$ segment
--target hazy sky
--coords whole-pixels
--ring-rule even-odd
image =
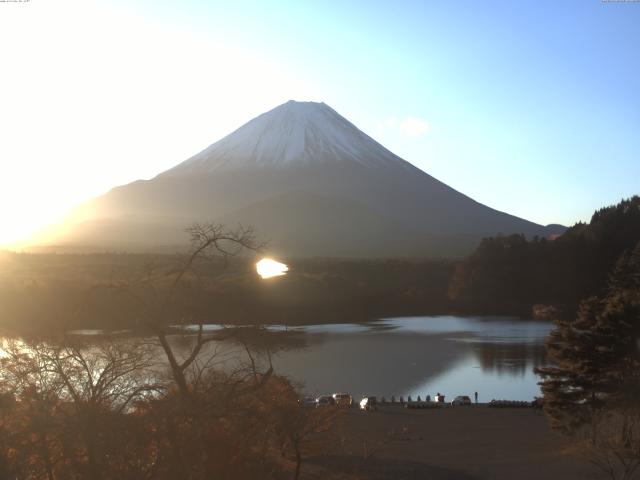
[[[570,224],[588,219],[594,209],[640,191],[640,3],[591,0],[568,1],[327,1],[250,2],[238,1],[31,0],[24,3],[0,3],[0,243],[15,240],[60,217],[66,209],[118,185],[142,178],[149,178],[191,156],[255,116],[290,99],[324,101],[386,147],[442,181],[485,204],[537,222]]]

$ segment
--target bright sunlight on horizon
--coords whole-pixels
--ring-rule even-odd
[[[264,258],[256,263],[257,273],[264,279],[285,275],[288,271],[288,265],[281,263],[269,258]]]
[[[10,74],[0,77],[0,131],[4,132],[0,146],[0,202],[3,218],[0,228],[0,247],[19,244],[35,235],[41,238],[66,219],[71,210],[117,186],[152,177],[188,158],[255,116],[291,98],[313,98],[313,82],[301,82],[286,66],[254,49],[210,35],[158,16],[145,16],[134,6],[116,2],[70,0],[66,2],[1,3],[0,16],[0,42],[11,47],[3,50],[3,69]]]

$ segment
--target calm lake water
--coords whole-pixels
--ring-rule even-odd
[[[281,351],[273,357],[275,370],[302,384],[304,391],[312,395],[342,391],[349,392],[356,397],[367,394],[387,397],[411,395],[413,399],[441,392],[449,399],[464,394],[473,397],[474,392],[478,392],[480,403],[496,399],[530,400],[539,395],[538,378],[532,370],[546,363],[547,356],[545,340],[553,325],[546,322],[500,317],[471,317],[436,316],[393,318],[362,324],[340,324],[299,327],[293,329],[303,334],[304,346]]]
[[[477,391],[480,403],[495,399],[530,400],[540,395],[539,380],[533,369],[547,363],[546,338],[553,327],[553,323],[504,317],[430,316],[391,318],[366,323],[313,325],[300,327],[268,326],[268,330],[275,332],[288,331],[280,347],[271,357],[276,373],[285,375],[298,384],[305,393],[313,396],[326,393],[348,392],[357,398],[366,395],[405,397],[411,395],[413,399],[441,392],[449,400],[458,395],[472,395]],[[222,360],[218,365],[233,364],[245,354],[236,344],[214,342],[208,345],[202,354],[217,352]],[[193,336],[175,335],[171,340],[183,357],[189,354]],[[205,330],[213,331],[223,327],[209,324]],[[96,331],[76,331],[75,333],[89,336]]]

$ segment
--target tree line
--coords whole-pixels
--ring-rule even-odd
[[[561,316],[572,317],[583,298],[600,294],[606,289],[608,277],[618,258],[627,250],[633,248],[640,239],[640,197],[634,196],[615,205],[603,208],[595,212],[588,224],[578,223],[556,239],[539,238],[527,239],[522,235],[498,236],[484,239],[473,253],[457,265],[449,290],[453,303],[463,310],[475,313],[507,313],[527,316],[531,314],[531,306],[538,304],[555,306]]]
[[[312,324],[363,321],[388,316],[450,313],[452,305],[447,292],[455,261],[420,259],[371,260],[329,259],[277,259],[289,264],[289,275],[264,281],[256,275],[255,264],[258,257],[252,253],[244,256],[212,259],[194,266],[194,275],[183,280],[180,288],[174,293],[188,309],[193,322],[217,323],[230,325],[275,324]],[[140,330],[145,326],[138,321],[141,305],[133,298],[115,289],[114,285],[141,281],[148,272],[172,269],[184,261],[184,255],[160,255],[115,253],[93,254],[42,254],[8,253],[0,261],[0,331],[7,335],[39,335],[79,329]],[[170,283],[157,281],[156,288],[159,294],[167,293]]]

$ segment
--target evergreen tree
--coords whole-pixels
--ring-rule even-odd
[[[617,263],[609,283],[609,290],[596,324],[595,334],[607,348],[605,351],[610,367],[606,375],[610,384],[615,387],[609,396],[609,402],[620,408],[636,408],[640,411],[640,241],[633,251],[625,253]]]
[[[591,297],[581,303],[577,317],[571,320],[559,320],[548,341],[549,353],[554,365],[536,370],[541,376],[545,410],[553,428],[567,434],[574,435],[588,444],[590,460],[615,478],[629,478],[640,465],[640,242],[634,249],[623,254],[618,261],[609,280],[608,288],[603,298]]]
[[[593,332],[596,321],[597,312],[600,308],[600,301],[595,297],[584,301],[581,305],[577,317],[570,320],[557,320],[556,327],[551,333],[547,343],[550,358],[554,365],[538,369],[537,372],[543,379],[541,386],[544,398],[545,411],[549,418],[553,428],[569,435],[589,421],[594,412],[602,406],[603,396],[607,387],[602,381],[602,372],[606,369],[602,352],[598,349],[597,340]]]

